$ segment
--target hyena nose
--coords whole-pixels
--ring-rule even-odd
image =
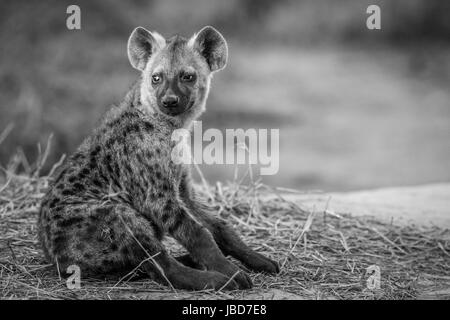
[[[167,95],[169,96],[164,96],[162,99],[162,103],[164,107],[168,107],[168,108],[172,107],[176,107],[178,105],[179,99],[176,95]]]

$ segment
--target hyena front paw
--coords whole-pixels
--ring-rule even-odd
[[[252,280],[251,279],[247,273],[240,269],[233,279],[238,283],[239,287],[239,289],[251,289],[253,286]]]
[[[240,289],[240,285],[233,279],[231,279],[223,274],[215,271],[199,271],[197,272],[190,272],[173,277],[170,279],[173,286],[178,289],[195,290],[203,290],[208,289],[221,290],[219,289],[228,290],[235,290]]]
[[[246,287],[244,288],[241,283],[239,279],[235,277],[232,279],[229,277],[225,275],[218,272],[213,271],[209,271],[214,274],[214,278],[212,283],[212,287],[216,290],[222,289],[227,290],[231,290],[246,289]]]
[[[253,252],[252,256],[248,257],[249,258],[244,261],[243,260],[244,265],[249,269],[256,272],[260,272],[272,274],[276,274],[280,272],[279,266],[278,263],[266,257],[261,254],[254,252]]]
[[[251,279],[247,273],[232,263],[227,260],[226,261],[226,262],[222,264],[218,267],[215,267],[212,269],[216,270],[230,278],[234,278],[232,279],[239,285],[239,289],[249,289],[253,287],[253,284]]]

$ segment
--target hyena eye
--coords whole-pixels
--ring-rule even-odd
[[[152,82],[153,84],[157,84],[161,82],[162,78],[160,75],[152,75]]]
[[[180,76],[181,81],[186,82],[191,82],[195,80],[195,76],[196,75],[192,74],[185,73]]]

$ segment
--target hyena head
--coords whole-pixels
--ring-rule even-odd
[[[149,31],[141,27],[136,28],[132,33],[128,42],[128,56],[133,67],[141,71],[142,77],[140,92],[143,108],[149,112],[160,112],[170,116],[179,118],[183,121],[183,125],[188,125],[204,111],[206,99],[208,95],[211,78],[213,73],[224,68],[226,64],[228,51],[226,40],[214,27],[206,26],[188,40],[178,35],[166,40],[158,33]]]

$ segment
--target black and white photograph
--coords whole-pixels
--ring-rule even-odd
[[[450,300],[450,2],[446,0],[229,0],[133,0],[127,1],[79,0],[1,0],[0,5],[0,300],[145,300],[148,304],[177,302],[165,310],[176,318],[274,318],[285,302],[294,307],[301,300]]]

